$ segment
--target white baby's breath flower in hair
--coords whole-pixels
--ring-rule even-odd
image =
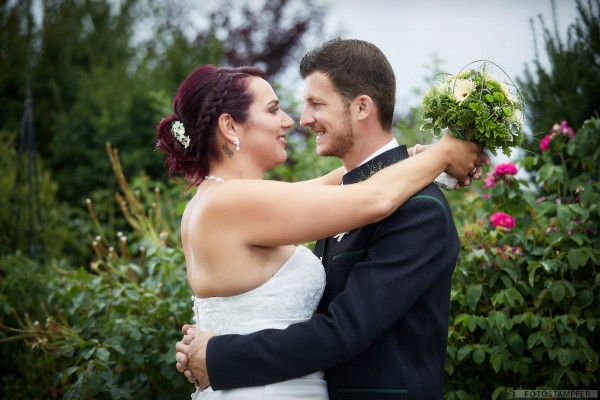
[[[171,132],[176,139],[186,148],[189,146],[190,140],[189,136],[185,135],[185,129],[183,123],[180,121],[174,121],[172,124],[171,128]]]

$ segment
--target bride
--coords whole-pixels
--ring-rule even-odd
[[[190,184],[188,188],[197,186],[197,191],[186,207],[181,223],[181,238],[186,260],[188,281],[193,293],[193,307],[197,328],[218,334],[233,333],[245,334],[267,328],[282,329],[293,323],[310,319],[318,304],[325,285],[325,274],[319,259],[305,247],[294,245],[345,232],[383,219],[443,171],[449,169],[464,177],[478,157],[476,145],[446,136],[421,154],[382,170],[363,182],[351,185],[340,185],[344,169],[340,168],[320,178],[300,183],[288,183],[263,180],[264,172],[286,161],[286,132],[295,123],[279,106],[279,100],[260,70],[252,67],[229,68],[206,65],[191,72],[181,85],[174,99],[173,114],[163,119],[156,128],[156,147],[167,153],[166,165],[170,174],[183,173]],[[199,390],[192,396],[204,399],[264,398],[275,399],[305,398],[327,399],[327,386],[321,370],[307,376],[265,386],[221,391]]]

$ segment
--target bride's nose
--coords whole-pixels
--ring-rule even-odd
[[[284,112],[284,117],[282,123],[282,127],[287,130],[288,129],[289,129],[295,125],[294,121],[288,114]]]

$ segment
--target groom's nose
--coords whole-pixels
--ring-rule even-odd
[[[303,127],[307,127],[313,124],[315,121],[313,113],[308,109],[310,108],[305,106],[305,107],[301,115],[300,121],[300,125]]]

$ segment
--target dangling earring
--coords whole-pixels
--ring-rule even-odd
[[[239,138],[236,136],[233,141],[233,142],[236,146],[236,151],[239,151],[240,149],[240,145],[239,147],[240,143]]]

